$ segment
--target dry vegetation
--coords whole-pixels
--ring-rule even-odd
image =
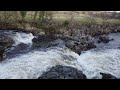
[[[115,12],[111,13],[107,12],[83,11],[0,11],[0,28],[3,29],[16,29],[20,28],[22,29],[34,31],[38,31],[42,30],[45,31],[45,34],[49,34],[53,35],[53,34],[61,32],[62,33],[71,32],[71,34],[77,30],[83,30],[88,33],[93,32],[91,33],[99,32],[108,32],[113,30],[114,29],[118,30],[120,22],[120,14]]]

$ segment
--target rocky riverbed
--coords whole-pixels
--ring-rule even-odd
[[[1,59],[0,66],[0,78],[15,78],[26,79],[24,78],[31,79],[115,79],[120,78],[119,72],[119,49],[120,45],[119,38],[120,34],[118,33],[113,33],[106,35],[101,35],[93,37],[94,36],[81,36],[81,38],[70,37],[64,36],[56,36],[56,37],[41,35],[34,36],[30,33],[17,30],[12,31],[12,30],[7,31],[1,30],[0,33],[0,61]]]

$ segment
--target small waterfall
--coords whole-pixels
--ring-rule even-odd
[[[79,70],[83,71],[83,72],[87,77],[89,79],[93,79],[91,78],[99,79],[103,77],[100,74],[100,72],[107,73],[111,74],[119,78],[120,78],[120,50],[112,49],[113,50],[109,49],[99,51],[95,51],[93,50],[87,51],[81,54],[80,56],[73,52],[68,49],[58,48],[53,48],[45,51],[43,51],[35,50],[25,54],[24,55],[22,54],[19,56],[3,61],[0,65],[0,78],[3,79],[37,79],[43,72],[47,71],[52,67],[56,65],[60,65],[69,66],[76,68]]]
[[[0,64],[0,79],[36,79],[45,71],[49,70],[52,66],[59,65],[63,65],[75,67],[80,68],[76,61],[77,60],[76,57],[80,56],[75,53],[68,50],[66,50],[58,48],[57,49],[55,48],[56,49],[52,49],[45,51],[32,51],[26,54],[22,55],[19,56],[11,59],[8,59],[4,61]]]
[[[32,40],[34,37],[31,32],[30,34],[16,32],[16,34],[12,36],[15,42],[15,46],[21,43],[30,44],[31,45],[32,44]]]
[[[3,34],[8,36],[13,39],[15,43],[13,44],[11,48],[6,49],[7,58],[10,58],[16,56],[16,55],[22,53],[27,52],[31,49],[32,43],[32,39],[35,37],[31,34],[33,33],[26,33],[18,31],[14,31],[10,30],[11,31],[2,31]]]
[[[0,35],[6,35],[12,38],[15,42],[14,46],[15,46],[21,43],[28,44],[32,44],[32,39],[35,37],[31,34],[33,33],[26,33],[18,31],[6,30],[0,30]]]

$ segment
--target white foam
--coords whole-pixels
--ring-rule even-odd
[[[83,53],[80,56],[66,48],[54,48],[46,51],[32,51],[28,53],[24,54],[22,54],[19,56],[15,57],[11,59],[8,59],[0,63],[0,79],[35,79],[39,77],[43,72],[48,70],[52,67],[56,65],[61,65],[70,66],[78,69],[83,71],[83,72],[87,77],[89,79],[93,78],[97,78],[99,79],[103,77],[100,74],[100,72],[107,73],[111,74],[119,78],[120,78],[120,49],[111,49],[95,50],[90,50]],[[20,44],[18,43],[32,44],[32,39],[35,37],[31,34],[20,33],[16,33],[16,34],[12,36],[15,41],[15,45]]]
[[[78,58],[78,62],[82,68],[83,73],[88,77],[86,78],[101,78],[100,72],[108,73],[113,75],[119,78],[120,78],[120,50],[114,49],[108,49],[104,50],[95,52],[97,51],[88,51],[84,53]]]
[[[24,33],[18,33],[18,32],[13,36],[12,36],[15,42],[14,46],[15,45],[17,45],[21,43],[30,44],[32,44],[32,39],[35,37],[31,34],[33,33],[28,34]]]
[[[76,63],[76,59],[68,59],[69,57],[64,58],[61,56],[71,56],[73,57],[78,54],[76,54],[73,52],[66,51],[60,50],[53,49],[49,50],[47,52],[43,51],[36,51],[30,52],[27,54],[23,55],[10,59],[7,60],[2,62],[0,65],[0,79],[35,79],[39,77],[44,71],[46,71],[53,66],[58,65],[66,65],[75,67],[79,68]]]
[[[69,66],[79,69],[77,70],[82,70],[85,75],[86,75],[88,79],[93,79],[91,78],[99,79],[103,77],[100,74],[100,72],[107,73],[111,74],[119,78],[120,78],[120,50],[114,49],[107,49],[103,51],[95,51],[93,50],[87,51],[81,54],[80,56],[73,52],[68,49],[56,48],[58,49],[52,49],[45,51],[32,51],[26,54],[15,57],[16,58],[8,59],[6,60],[1,63],[0,64],[0,79],[35,79],[39,77],[43,72],[48,70],[52,67],[56,65],[62,65]]]

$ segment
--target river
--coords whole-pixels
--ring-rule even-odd
[[[64,47],[53,47],[45,49],[46,50],[40,49],[30,49],[32,45],[32,39],[35,37],[30,33],[17,32],[9,31],[0,31],[0,34],[6,34],[13,38],[13,39],[15,42],[14,47],[21,43],[24,43],[28,45],[29,47],[29,51],[27,51],[27,50],[21,53],[14,53],[14,54],[11,58],[9,57],[5,60],[1,62],[0,63],[0,79],[36,79],[41,76],[43,72],[47,71],[52,67],[56,65],[60,65],[69,66],[76,68],[79,70],[80,70],[86,75],[88,79],[101,79],[102,77],[99,72],[108,73],[117,77],[118,78],[120,78],[120,49],[116,48],[119,46],[120,42],[119,37],[120,37],[120,33],[115,33],[109,34],[109,37],[115,39],[106,44],[100,43],[102,44],[97,44],[96,42],[97,48],[82,52],[81,56],[75,53]],[[15,49],[13,47],[12,49],[7,52],[9,52]]]

